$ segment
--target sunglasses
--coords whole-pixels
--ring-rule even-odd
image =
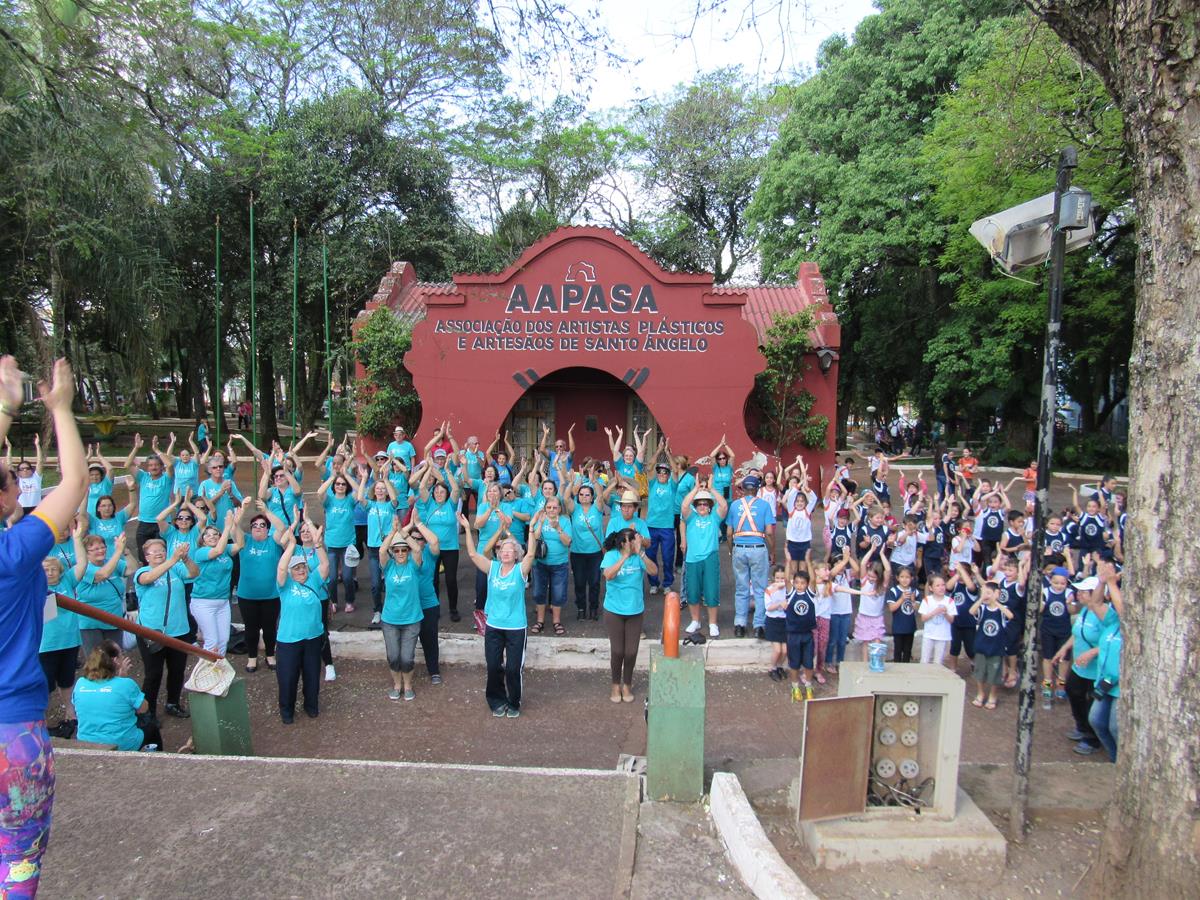
[[[193,522],[196,520],[191,516],[181,515],[176,517],[175,521],[188,522]]]
[[[722,455],[715,457],[719,461],[726,461],[729,457]]]
[[[268,523],[261,521],[256,521],[251,523],[251,528],[264,528],[264,529],[268,527]]]
[[[393,553],[407,552],[411,549],[406,545],[400,545],[402,546],[393,547],[392,550]]]

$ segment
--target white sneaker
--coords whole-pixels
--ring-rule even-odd
[[[371,621],[371,625],[377,625],[381,624],[381,613],[375,612],[372,617]]]
[[[694,620],[686,627],[686,633],[694,633],[700,630],[701,624],[698,620]]]
[[[659,589],[657,585],[650,585],[648,593],[652,595],[659,593]]]
[[[710,623],[709,628],[709,636],[712,638],[718,638],[720,633],[718,626],[714,623]]]
[[[327,682],[332,682],[336,680],[336,674],[334,666],[328,663],[325,667],[325,673],[324,680]]]

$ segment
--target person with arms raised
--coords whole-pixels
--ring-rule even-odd
[[[39,386],[42,401],[54,424],[61,481],[25,518],[0,534],[0,759],[4,764],[0,771],[0,896],[15,898],[36,896],[41,862],[49,838],[54,790],[53,753],[44,717],[48,699],[47,681],[39,659],[48,584],[42,562],[62,536],[85,497],[87,476],[84,450],[71,408],[75,381],[67,361],[56,361],[51,384]],[[0,440],[5,439],[24,398],[23,377],[13,356],[0,357]],[[16,508],[20,489],[11,472],[0,470],[0,518],[7,518]]]

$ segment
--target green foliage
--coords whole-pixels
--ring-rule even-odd
[[[358,403],[359,431],[380,438],[387,437],[395,424],[403,424],[412,434],[420,418],[420,404],[409,373],[404,364],[404,357],[412,345],[411,325],[401,320],[389,308],[381,307],[374,311],[357,333],[352,345],[356,360],[367,369],[368,377],[355,381],[355,393]]]
[[[767,362],[766,368],[756,378],[750,401],[751,408],[757,413],[756,436],[769,442],[777,455],[786,446],[799,443],[807,447],[826,447],[828,423],[827,416],[811,416],[816,397],[800,387],[806,367],[805,356],[811,345],[809,336],[815,323],[812,311],[807,309],[799,312],[777,316],[767,330],[762,350]]]
[[[1055,466],[1068,471],[1081,471],[1123,475],[1129,471],[1128,445],[1104,433],[1074,433],[1056,437],[1054,459]]]

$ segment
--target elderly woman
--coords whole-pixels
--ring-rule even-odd
[[[684,526],[685,585],[687,600],[691,607],[691,623],[686,627],[689,634],[701,629],[700,606],[704,606],[707,610],[710,637],[719,638],[717,619],[719,603],[720,565],[718,548],[720,523],[724,520],[728,508],[723,496],[709,491],[707,479],[702,478],[684,499],[682,510]]]
[[[137,603],[136,618],[143,626],[155,629],[173,637],[181,637],[189,633],[184,582],[196,578],[200,572],[191,558],[188,545],[181,543],[168,556],[165,543],[160,537],[146,541],[143,548],[147,564],[135,571],[134,580]],[[152,645],[140,636],[137,643],[144,669],[142,689],[147,695],[150,713],[157,719],[157,700],[164,668],[167,672],[167,698],[164,712],[177,718],[188,718],[190,714],[181,703],[186,663],[185,651],[159,645]]]
[[[240,563],[236,594],[240,613],[244,624],[247,660],[245,668],[248,673],[257,672],[259,643],[261,634],[268,669],[275,670],[276,634],[280,608],[276,569],[282,553],[280,543],[290,530],[285,522],[272,514],[260,499],[255,502],[256,513],[250,519],[249,535],[244,538],[244,545],[239,555]]]
[[[574,596],[577,609],[577,619],[597,619],[600,602],[600,580],[605,507],[603,498],[597,498],[594,470],[589,470],[589,481],[569,484],[563,506],[570,517],[572,538],[570,548],[570,560],[574,583]]]
[[[496,548],[497,559],[490,560],[476,549],[469,522],[465,517],[460,517],[470,558],[477,568],[488,573],[488,597],[484,612],[486,616],[484,643],[487,672],[485,696],[494,717],[519,718],[522,701],[523,670],[527,625],[525,590],[534,561],[535,545],[532,539],[523,556],[520,544],[511,537],[501,539]]]
[[[224,655],[228,644],[231,625],[231,586],[234,558],[244,547],[245,539],[238,523],[238,513],[231,511],[226,514],[223,530],[210,526],[205,528],[201,538],[201,544],[192,555],[200,572],[194,581],[190,609],[204,638],[204,649]]]
[[[428,457],[423,463],[419,485],[419,501],[418,506],[420,518],[437,537],[440,545],[440,567],[444,574],[447,603],[451,619],[457,621],[459,588],[457,579],[459,558],[458,513],[459,487],[452,473],[440,471]]]
[[[73,574],[76,585],[76,597],[81,601],[117,616],[125,615],[125,575],[127,567],[126,540],[123,534],[116,536],[113,553],[109,554],[103,538],[93,534],[82,538],[82,525],[74,534],[76,563]],[[79,622],[83,653],[85,657],[104,640],[120,639],[119,630],[97,620],[82,617]]]
[[[413,537],[410,529],[401,529],[398,517],[394,518],[390,529],[377,552],[382,567],[386,591],[382,615],[382,627],[387,659],[392,678],[392,688],[388,693],[389,700],[414,700],[415,694],[412,685],[416,646],[423,618],[420,602],[420,586],[422,559],[422,546]]]
[[[281,606],[276,649],[278,662],[277,672],[281,721],[285,724],[293,724],[298,686],[303,675],[303,703],[306,714],[313,719],[319,715],[320,672],[325,631],[322,619],[322,608],[325,604],[325,590],[314,585],[328,577],[329,563],[322,539],[322,529],[306,522],[304,529],[312,534],[314,550],[318,562],[315,571],[310,571],[308,556],[298,551],[294,536],[289,530],[285,537],[286,543],[276,571]]]
[[[531,545],[540,540],[545,548],[540,557],[535,553],[536,560],[533,569],[533,593],[537,619],[532,627],[532,633],[539,634],[544,630],[547,605],[549,605],[555,635],[562,636],[566,632],[561,620],[562,609],[566,601],[569,566],[569,550],[572,540],[570,521],[561,516],[560,500],[556,496],[550,496],[546,501],[541,511],[536,513],[531,523]]]
[[[356,534],[354,521],[355,495],[358,485],[351,473],[350,466],[347,462],[340,469],[335,468],[318,490],[318,498],[322,501],[325,512],[324,530],[331,568],[330,602],[336,612],[339,582],[343,583],[345,596],[344,611],[348,613],[354,612],[357,586],[354,569],[345,564],[346,550],[355,543]]]
[[[78,740],[115,745],[119,751],[161,748],[162,739],[157,725],[149,715],[150,705],[134,680],[128,677],[131,663],[114,641],[104,640],[87,658],[80,677],[75,684],[72,697],[78,718]]]
[[[645,604],[643,575],[656,576],[658,568],[646,554],[641,535],[633,529],[623,529],[609,535],[605,540],[605,552],[601,564],[607,584],[604,603],[606,630],[610,641],[611,702],[633,702],[632,676],[639,648]]]
[[[365,548],[370,572],[370,586],[373,605],[372,626],[378,625],[382,622],[383,600],[383,564],[387,560],[379,554],[385,539],[398,515],[396,488],[388,476],[389,463],[386,457],[377,461],[375,480],[368,485],[368,479],[364,478],[359,482],[356,499],[360,507],[364,509],[366,521]]]

